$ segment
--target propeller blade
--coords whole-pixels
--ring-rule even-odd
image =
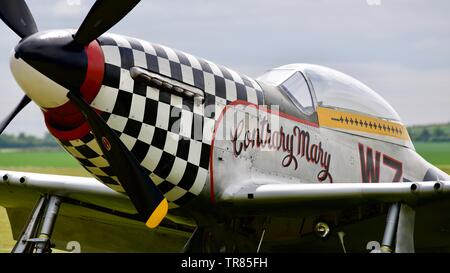
[[[0,123],[0,136],[10,123],[23,108],[28,105],[31,100],[31,99],[26,96],[24,96],[20,102],[16,107],[2,123]]]
[[[86,101],[76,92],[70,91],[67,96],[80,110],[86,118],[94,134],[96,139],[113,171],[117,175],[118,179],[138,211],[147,220],[146,225],[151,228],[157,227],[167,214],[168,208],[168,203],[166,199],[146,173],[137,160],[122,142],[118,136]]]
[[[23,0],[0,0],[0,17],[5,23],[11,29],[22,38],[24,38],[38,32],[38,30],[34,19],[25,1]]]
[[[141,0],[114,1],[106,0],[97,0],[82,23],[74,37],[74,39],[78,44],[87,45],[111,28],[130,12]]]

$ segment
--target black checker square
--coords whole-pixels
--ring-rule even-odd
[[[116,185],[120,185],[117,181],[110,177],[106,176],[98,176],[101,180],[103,182],[106,184]]]
[[[143,121],[144,123],[155,127],[156,123],[158,112],[158,101],[156,101],[152,99],[147,98],[145,104],[144,116]]]
[[[77,158],[77,159],[82,166],[89,167],[96,167],[90,160],[81,158]]]
[[[142,122],[137,121],[132,119],[127,119],[127,122],[123,132],[124,133],[132,137],[137,138],[138,138],[141,130],[142,124],[143,126]]]
[[[171,73],[172,78],[176,79],[178,81],[182,82],[183,79],[182,74],[181,64],[177,62],[171,61],[169,61]]]
[[[158,57],[154,55],[146,53],[146,58],[148,69],[153,72],[158,73],[159,73],[159,66]]]
[[[133,89],[133,93],[138,95],[143,96],[145,97],[147,94],[147,86],[144,82],[140,81],[134,81]]]
[[[132,103],[132,93],[127,92],[125,91],[119,90],[116,103],[114,107],[113,112],[116,116],[117,115],[124,117],[129,117]]]
[[[237,98],[238,100],[247,101],[247,90],[245,86],[246,85],[239,84],[241,83],[236,83]]]
[[[103,85],[105,85],[114,88],[119,88],[120,84],[121,72],[121,68],[112,64],[105,63],[105,70],[104,74]]]
[[[191,140],[187,139],[181,138],[178,143],[178,146],[176,156],[186,161],[187,161],[189,156],[189,152],[190,144]]]
[[[234,80],[231,74],[225,67],[221,66],[219,66],[220,69],[222,73],[224,78],[230,80],[230,81],[234,81]]]
[[[198,59],[199,62],[201,66],[203,72],[210,73],[210,74],[214,74],[212,70],[210,65],[204,60],[202,59]]]
[[[186,55],[182,52],[178,51],[175,51],[178,58],[180,62],[180,64],[191,67],[191,64],[189,60]]]
[[[157,148],[162,150],[164,149],[167,136],[167,131],[162,129],[158,127],[155,127],[155,129],[151,145]]]
[[[116,176],[115,175],[111,168],[109,166],[107,167],[103,167],[99,168],[100,170],[110,177]]]
[[[143,161],[148,153],[150,148],[150,145],[142,141],[138,140],[137,140],[131,151],[136,158],[139,162],[143,162]]]
[[[220,97],[225,99],[227,97],[226,94],[226,86],[225,79],[222,77],[216,75],[214,76],[215,80],[215,90],[216,96]]]
[[[152,45],[155,50],[157,57],[163,58],[165,59],[169,59],[168,56],[168,55],[165,50],[164,50],[162,46],[154,44]]]
[[[171,103],[171,93],[166,91],[160,91],[159,94],[159,101],[164,103],[169,104]]]
[[[187,191],[191,190],[190,189],[193,185],[196,179],[199,167],[189,162],[187,162],[187,165],[184,174],[182,178],[177,185],[177,186],[182,188]]]
[[[86,145],[82,145],[82,146],[75,147],[76,150],[87,159],[91,159],[95,158],[99,156],[96,152]]]
[[[129,42],[132,49],[143,52],[145,51],[143,46],[142,45],[138,40],[133,38],[129,38],[128,41]]]
[[[99,42],[100,40],[100,45],[103,46],[116,46],[118,45],[116,41],[111,37],[107,35],[104,35],[100,37]]]
[[[169,182],[164,180],[165,181],[161,182],[158,186],[157,184],[158,189],[162,192],[161,193],[165,194],[172,190],[175,186],[175,185]]]
[[[200,167],[201,167],[208,170],[209,168],[210,152],[211,146],[207,144],[203,143],[202,144],[200,160]]]
[[[129,48],[119,47],[120,54],[121,60],[121,68],[128,70],[132,67],[134,66],[134,58],[132,49]]]
[[[253,84],[252,83],[248,78],[244,76],[243,78],[242,76],[243,81],[245,86],[252,88],[253,88]]]
[[[195,68],[192,69],[193,73],[194,83],[195,87],[199,88],[200,90],[204,90],[205,88],[205,79],[204,72]]]
[[[162,155],[154,171],[155,174],[160,177],[164,179],[166,179],[170,173],[174,164],[175,160],[176,157],[168,153],[163,151]]]

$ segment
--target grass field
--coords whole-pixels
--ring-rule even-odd
[[[444,171],[450,174],[450,143],[448,142],[437,143],[431,142],[423,143],[425,142],[418,142],[414,143],[417,152],[429,162]]]
[[[77,161],[66,152],[57,150],[52,151],[14,150],[0,150],[0,169],[6,170],[52,174],[78,176],[91,176],[85,169],[81,167]]]

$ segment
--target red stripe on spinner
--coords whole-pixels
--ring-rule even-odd
[[[47,109],[44,112],[45,120],[47,127],[53,136],[61,140],[74,140],[85,136],[90,132],[90,128],[83,115],[75,105],[71,102],[67,102],[67,103],[57,108]],[[87,66],[86,76],[84,81],[80,88],[81,93],[86,102],[90,104],[95,98],[99,92],[103,82],[105,66],[104,57],[100,44],[95,40],[85,47],[85,51],[88,59]]]

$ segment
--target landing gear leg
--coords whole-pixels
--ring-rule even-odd
[[[50,240],[56,220],[61,202],[59,197],[51,195],[47,195],[40,198],[36,204],[30,217],[27,222],[26,226],[22,232],[20,237],[12,251],[12,253],[51,253],[51,244]]]
[[[386,224],[385,230],[381,246],[381,252],[386,253],[391,253],[394,245],[397,230],[399,214],[400,212],[400,204],[398,203],[393,203],[389,209]]]
[[[414,253],[414,235],[415,213],[414,209],[405,204],[395,203],[391,205],[388,213],[385,230],[382,243],[380,249],[382,253],[392,253],[395,246],[395,253]]]

